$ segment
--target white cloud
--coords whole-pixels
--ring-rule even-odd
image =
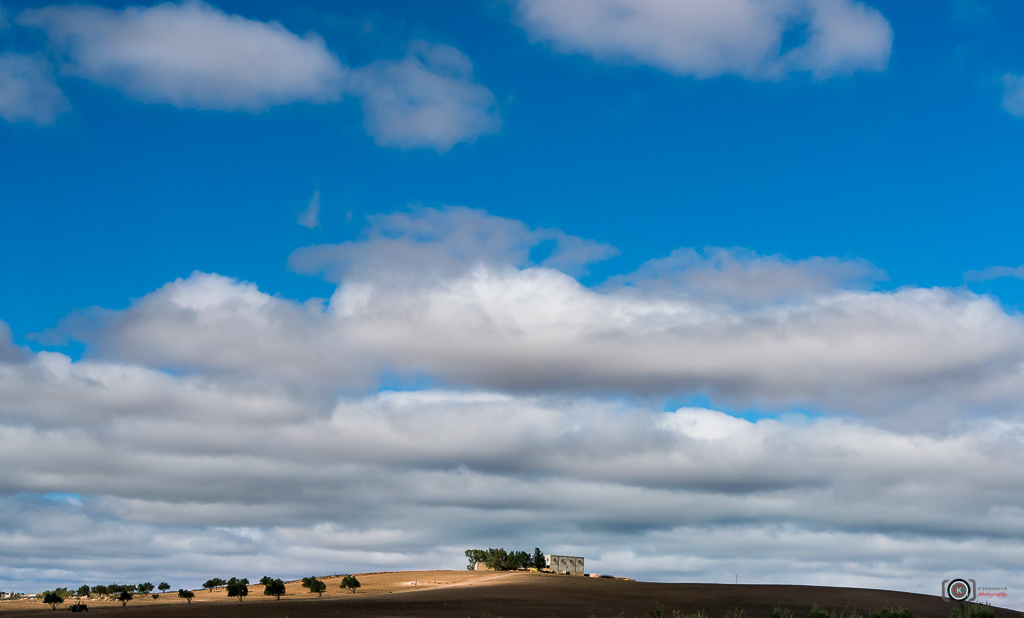
[[[379,60],[357,71],[352,77],[352,87],[362,100],[367,131],[378,145],[402,148],[430,148],[446,152],[456,143],[473,141],[479,136],[498,132],[502,124],[493,94],[486,88],[474,81],[471,62],[466,55],[451,46],[414,41],[405,57],[399,60]]]
[[[180,108],[257,112],[272,106],[302,101],[321,103],[338,101],[345,95],[357,96],[363,108],[365,128],[378,145],[399,148],[427,148],[445,152],[457,143],[473,141],[480,136],[499,132],[501,121],[492,92],[474,80],[471,60],[452,46],[413,41],[405,58],[378,60],[356,70],[343,65],[314,32],[300,37],[276,22],[263,22],[225,13],[199,0],[188,0],[182,3],[165,3],[146,8],[131,7],[118,11],[92,6],[53,6],[23,11],[17,19],[20,24],[42,28],[63,59],[62,74],[84,78],[115,89],[141,102],[170,104]]]
[[[679,75],[690,75],[702,78],[731,74],[758,79],[776,79],[794,71],[808,71],[820,79],[860,71],[881,71],[886,67],[891,49],[892,29],[878,11],[854,0],[599,0],[583,3],[566,0],[518,0],[518,18],[535,39],[551,42],[560,51],[585,54],[604,60],[628,62],[654,66]],[[784,50],[786,36],[797,38],[796,45]]]
[[[992,266],[979,271],[967,271],[964,275],[964,281],[981,282],[1001,278],[1019,278],[1024,279],[1024,266],[1013,267],[1001,266]]]
[[[886,293],[860,289],[862,278],[878,275],[868,264],[818,258],[796,262],[720,251],[705,259],[678,253],[595,290],[551,267],[570,254],[569,267],[611,254],[610,247],[467,209],[424,210],[372,218],[367,235],[359,241],[307,248],[294,256],[292,264],[301,270],[326,272],[339,285],[326,308],[317,302],[302,304],[262,293],[254,285],[200,272],[171,283],[137,301],[125,311],[93,314],[92,324],[69,321],[62,328],[89,342],[94,353],[108,359],[245,379],[269,379],[301,389],[372,388],[386,375],[425,376],[451,385],[518,392],[624,392],[646,397],[703,393],[731,406],[782,409],[797,407],[866,416],[888,423],[946,422],[976,414],[1016,415],[1024,387],[1024,325],[991,299],[963,290],[904,288]],[[556,249],[538,265],[529,260],[531,249],[549,237]]]
[[[307,207],[299,216],[297,221],[299,225],[311,229],[320,227],[319,215],[320,209],[320,194],[319,190],[315,190],[308,203]]]
[[[1003,77],[1004,89],[1004,93],[1002,101],[1002,107],[1008,112],[1016,116],[1024,117],[1024,76],[1008,73]]]
[[[721,581],[723,573],[741,573],[744,581],[881,586],[916,591],[961,568],[999,585],[1024,586],[1018,567],[1022,527],[1024,326],[989,299],[961,291],[909,287],[880,293],[866,286],[882,274],[864,262],[821,258],[795,260],[732,250],[680,251],[594,289],[552,266],[577,267],[613,252],[604,245],[462,207],[377,215],[359,241],[311,248],[294,259],[340,282],[330,303],[292,301],[228,277],[199,273],[169,283],[119,311],[86,313],[62,326],[87,341],[85,359],[19,349],[0,331],[0,575],[25,587],[178,574],[182,587],[225,572],[251,576],[424,567],[461,568],[465,547],[497,545],[582,553],[596,571],[669,579]],[[778,418],[742,419],[705,406],[664,411],[654,404],[659,393],[708,394],[713,403],[750,402],[778,407]],[[400,373],[442,385],[426,390],[372,392],[383,377]],[[82,495],[81,501],[40,500],[52,493]],[[73,555],[91,555],[87,573]],[[549,256],[535,255],[541,243],[553,245]]]
[[[0,54],[0,117],[9,122],[29,122],[39,125],[53,125],[57,116],[69,110],[70,105],[55,81],[53,67],[41,56],[7,52]]]
[[[198,0],[180,4],[166,3],[146,8],[129,7],[120,12],[93,6],[54,6],[23,11],[17,23],[44,28],[52,44],[68,59],[63,68],[65,74],[82,77],[119,90],[137,100],[185,108],[258,111],[274,105],[299,101],[327,102],[339,99],[345,70],[316,34],[299,37],[275,22],[261,22],[227,14]]]

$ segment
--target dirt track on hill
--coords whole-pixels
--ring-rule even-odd
[[[799,586],[706,584],[664,584],[531,573],[466,575],[444,571],[366,575],[359,575],[360,581],[374,582],[359,594],[338,593],[321,598],[296,592],[279,601],[255,594],[242,603],[222,597],[204,602],[175,602],[90,605],[90,614],[128,618],[210,617],[239,618],[317,618],[331,616],[404,617],[478,617],[484,614],[512,618],[612,616],[623,611],[638,616],[660,604],[669,615],[674,608],[689,613],[702,609],[717,618],[734,608],[743,608],[749,618],[766,618],[775,606],[788,606],[796,618],[804,618],[815,603],[829,609],[853,608],[864,614],[883,607],[904,607],[925,618],[947,618],[951,604],[936,596],[864,589]],[[25,616],[43,618],[50,609],[38,603],[20,608],[0,602],[2,618]],[[996,608],[996,618],[1020,618],[1020,612]],[[249,586],[257,594],[259,586]]]

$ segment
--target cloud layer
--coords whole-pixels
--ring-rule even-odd
[[[520,21],[534,39],[551,42],[557,49],[572,53],[582,53],[604,60],[629,62],[657,67],[674,74],[707,78],[729,73],[755,79],[777,79],[791,72],[809,72],[820,79],[860,71],[880,71],[886,67],[891,49],[893,30],[877,10],[853,0],[656,0],[600,0],[582,4],[568,0],[519,0],[517,4]]]
[[[69,318],[56,330],[86,342],[84,359],[21,349],[0,329],[0,517],[0,576],[18,587],[158,576],[183,586],[228,573],[251,577],[421,567],[460,568],[465,547],[499,545],[579,553],[598,571],[677,580],[724,581],[739,572],[745,581],[894,587],[914,592],[967,569],[980,581],[1020,589],[1022,441],[1021,394],[1022,324],[987,298],[945,289],[872,290],[881,273],[865,262],[822,258],[795,260],[737,250],[681,250],[592,288],[568,275],[616,252],[607,245],[465,208],[421,209],[373,217],[359,240],[299,250],[292,264],[338,282],[332,299],[299,301],[268,295],[254,284],[202,272],[169,283],[118,311],[90,310]],[[707,396],[706,406],[663,406],[667,397]],[[744,419],[714,408],[722,405],[758,405]],[[379,388],[403,380],[415,390]],[[67,547],[92,557],[85,567]]]

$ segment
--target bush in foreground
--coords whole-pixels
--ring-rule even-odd
[[[951,608],[950,613],[950,618],[994,618],[994,611],[991,606],[983,604],[973,603],[958,603]]]

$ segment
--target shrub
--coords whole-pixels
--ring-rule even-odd
[[[951,608],[950,614],[950,618],[994,618],[994,612],[991,606],[985,604],[971,603],[958,603]]]
[[[909,610],[901,607],[896,609],[886,608],[872,612],[869,616],[869,618],[918,618]]]
[[[793,618],[793,614],[789,608],[787,607],[776,606],[772,611],[769,618]]]
[[[725,618],[745,618],[745,609],[735,608],[734,609],[726,613]]]

